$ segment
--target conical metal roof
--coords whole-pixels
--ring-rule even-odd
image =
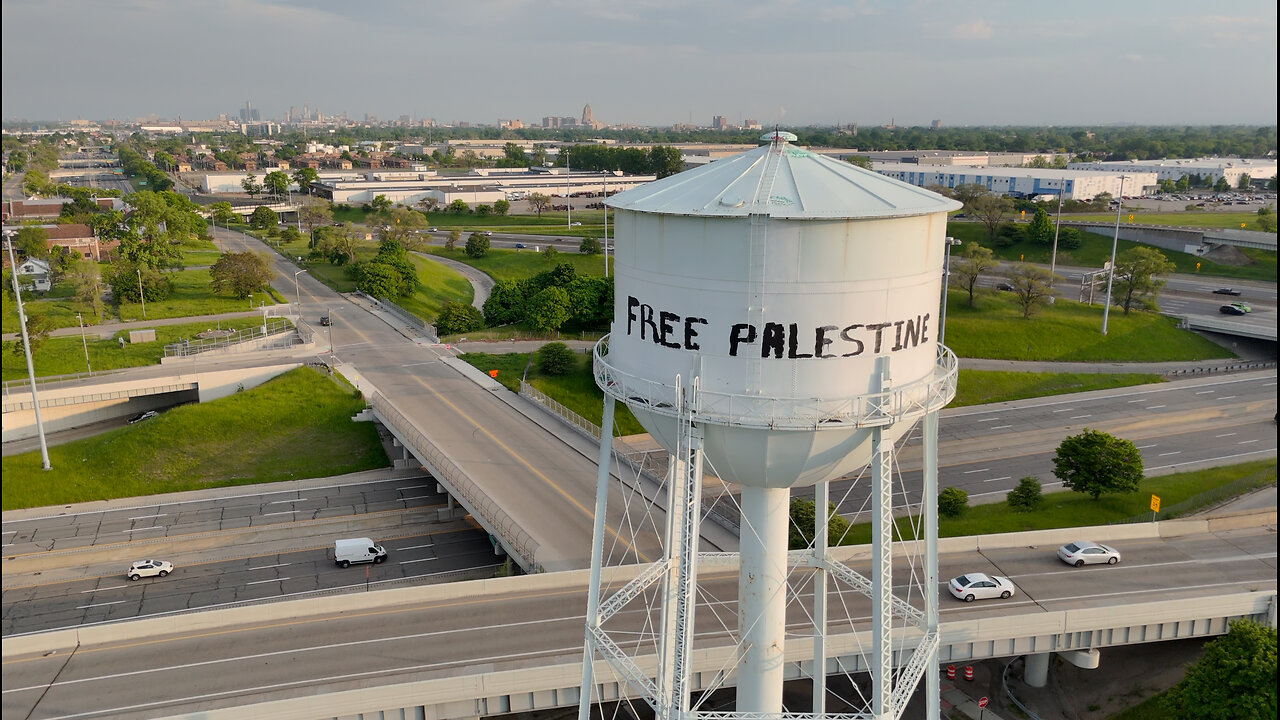
[[[743,217],[757,213],[780,219],[892,218],[922,215],[959,209],[962,203],[833,158],[829,158],[791,145],[794,134],[770,132],[763,137],[769,144],[623,192],[605,200],[610,207],[640,212],[696,216]]]

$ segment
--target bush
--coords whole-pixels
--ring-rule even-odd
[[[1029,476],[1020,479],[1018,485],[1007,494],[1007,502],[1012,509],[1022,512],[1030,512],[1039,508],[1043,503],[1042,489],[1038,480],[1034,477]]]
[[[464,251],[467,256],[474,258],[480,258],[487,254],[490,248],[490,242],[488,237],[479,233],[472,233],[467,240]]]
[[[602,250],[601,242],[597,238],[591,237],[584,237],[580,244],[579,251],[581,254],[596,255],[600,254]]]
[[[564,342],[552,342],[543,346],[537,351],[536,356],[539,371],[546,375],[565,375],[573,371],[575,365],[573,352]]]
[[[793,550],[810,548],[814,543],[814,530],[816,522],[816,504],[814,500],[799,498],[792,498],[790,508],[789,549]],[[838,514],[835,504],[828,502],[828,547],[839,546],[844,540],[849,528],[849,522]]]
[[[480,311],[471,305],[455,301],[451,301],[444,304],[436,320],[435,325],[437,334],[442,335],[458,334],[468,332],[482,328],[484,324],[484,318]]]
[[[939,514],[945,517],[952,518],[959,517],[967,507],[968,493],[958,488],[951,487],[947,487],[940,492],[937,500]]]

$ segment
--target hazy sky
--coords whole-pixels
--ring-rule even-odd
[[[248,99],[270,119],[305,103],[328,114],[429,117],[439,122],[496,123],[500,117],[538,124],[544,115],[579,116],[588,102],[600,122],[660,125],[689,121],[708,126],[713,115],[783,124],[837,123],[924,125],[937,118],[945,125],[1204,124],[1275,124],[1277,120],[1277,12],[1274,0],[1105,2],[909,0],[396,0],[293,2],[286,0],[3,0],[3,119],[131,119],[148,115],[202,120],[237,111]]]

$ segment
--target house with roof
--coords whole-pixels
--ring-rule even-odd
[[[36,258],[28,258],[17,266],[17,273],[20,284],[27,289],[42,292],[51,290],[51,267],[49,262]]]

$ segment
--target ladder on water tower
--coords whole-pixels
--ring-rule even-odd
[[[763,167],[753,200],[749,218],[748,279],[749,307],[748,320],[758,333],[764,333],[764,291],[766,270],[766,243],[768,228],[770,198],[783,150],[776,140],[765,155]],[[758,392],[762,386],[763,361],[758,353],[752,356],[749,365],[748,380],[752,383],[751,392]],[[763,336],[757,338],[762,344]]]

